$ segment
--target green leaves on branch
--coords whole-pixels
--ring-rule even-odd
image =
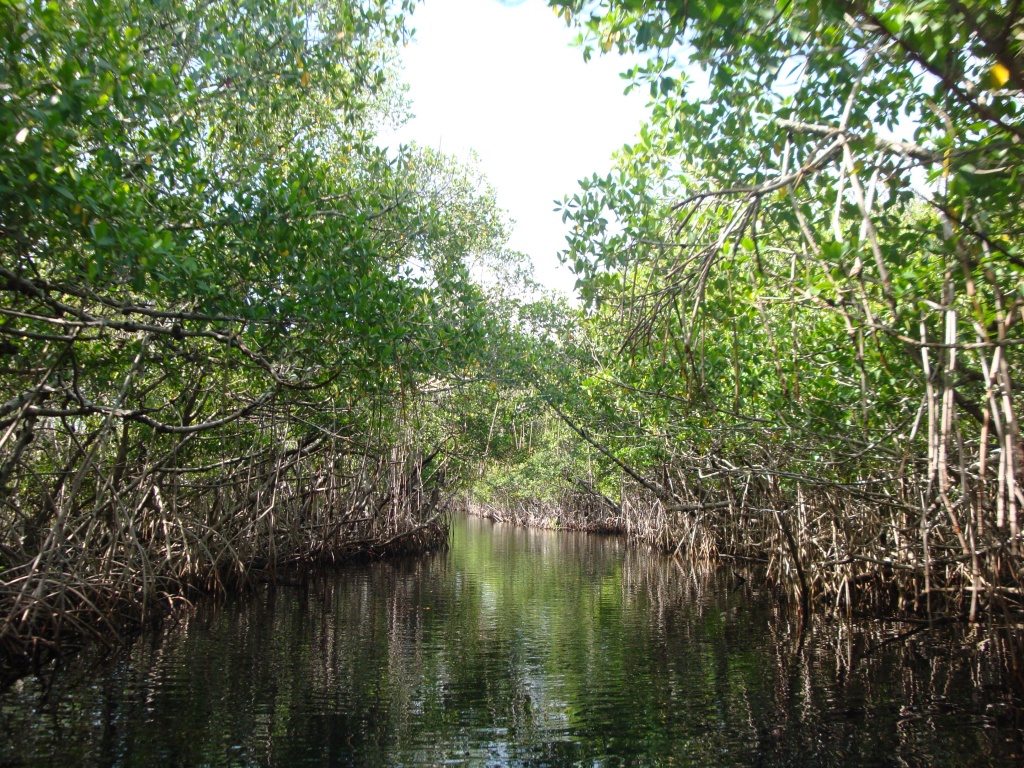
[[[634,446],[661,444],[670,455],[725,455],[735,462],[780,462],[796,474],[878,472],[897,455],[937,472],[936,455],[953,456],[952,427],[921,422],[942,396],[956,409],[964,456],[1009,449],[1015,455],[981,483],[1004,489],[990,512],[1011,503],[1004,490],[1024,480],[1021,449],[985,445],[992,419],[1014,434],[1021,376],[1019,307],[1024,303],[1018,173],[1024,159],[1024,61],[1019,50],[1024,21],[1017,4],[1001,2],[810,0],[769,4],[738,0],[707,3],[603,0],[551,3],[581,29],[584,54],[614,49],[650,55],[649,63],[632,67],[625,79],[650,93],[650,116],[634,143],[620,151],[610,175],[581,180],[579,191],[560,204],[569,235],[564,259],[575,272],[589,313],[585,326],[593,361],[578,416],[620,436],[632,432]],[[1008,398],[994,409],[995,391]]]

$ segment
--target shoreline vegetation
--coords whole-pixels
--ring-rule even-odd
[[[419,556],[446,548],[449,531],[441,521],[441,515],[390,534],[341,542],[337,547],[274,564],[251,561],[242,574],[226,580],[211,570],[190,581],[170,574],[156,577],[148,590],[139,582],[131,586],[83,584],[80,576],[51,574],[46,595],[53,602],[34,601],[25,618],[36,622],[18,627],[20,635],[9,631],[0,654],[0,695],[22,677],[40,673],[55,662],[60,662],[81,652],[107,652],[149,630],[160,632],[182,612],[193,613],[209,599],[222,599],[231,595],[245,596],[254,588],[265,583],[288,585],[302,584],[309,575],[338,566],[381,559]]]
[[[911,500],[925,491],[909,473],[895,481],[889,477],[848,482],[790,475],[780,455],[775,468],[744,466],[719,457],[718,471],[679,464],[661,468],[653,481],[642,476],[652,471],[629,468],[644,484],[609,472],[604,481],[577,479],[570,485],[564,474],[586,471],[586,463],[564,448],[564,435],[548,445],[477,484],[467,506],[471,513],[496,521],[543,528],[616,533],[668,555],[704,562],[762,563],[768,579],[799,611],[889,618],[991,621],[1018,626],[1021,594],[1017,550],[1012,541],[992,533],[975,547],[956,526],[957,520],[936,523],[920,538],[920,510]],[[524,478],[533,465],[554,461],[564,478],[549,479],[543,496],[530,494],[539,488]],[[542,444],[545,429],[558,433],[550,418],[535,425],[534,436]],[[688,482],[703,475],[703,483],[688,487]],[[550,496],[551,489],[563,488],[561,495]]]

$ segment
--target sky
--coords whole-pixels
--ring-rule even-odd
[[[623,95],[625,83],[618,74],[629,65],[615,54],[584,62],[581,50],[570,45],[577,34],[542,0],[424,0],[411,18],[416,37],[403,51],[403,79],[408,85],[414,119],[382,140],[390,144],[413,141],[464,158],[475,150],[481,167],[497,193],[498,203],[515,222],[508,247],[531,255],[539,282],[571,295],[575,277],[556,258],[564,247],[565,228],[553,202],[575,192],[580,178],[609,170],[612,152],[633,139],[643,118],[646,100],[642,94]]]

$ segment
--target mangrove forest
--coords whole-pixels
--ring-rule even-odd
[[[1,765],[418,765],[1003,764],[1024,754],[1024,445],[1017,413],[1024,404],[1024,3],[1008,0],[548,0],[584,59],[622,55],[622,86],[648,99],[636,137],[556,204],[565,229],[561,259],[577,280],[571,299],[544,288],[508,240],[513,225],[478,163],[414,143],[387,147],[380,136],[410,114],[399,54],[414,38],[415,0],[0,0],[0,692],[0,732],[27,745],[0,747]],[[106,682],[88,687],[94,660],[104,657]],[[834,708],[808,721],[809,705]]]

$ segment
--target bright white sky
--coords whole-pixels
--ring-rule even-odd
[[[414,13],[415,39],[402,53],[414,120],[383,141],[394,144],[412,141],[464,158],[474,149],[500,203],[516,223],[508,247],[531,255],[539,282],[571,295],[574,278],[558,261],[556,253],[564,248],[565,227],[552,202],[576,191],[578,178],[608,171],[612,152],[634,138],[644,114],[645,97],[641,94],[622,95],[625,83],[618,75],[628,65],[616,56],[596,57],[585,64],[581,50],[570,45],[576,33],[541,0],[425,0]]]

